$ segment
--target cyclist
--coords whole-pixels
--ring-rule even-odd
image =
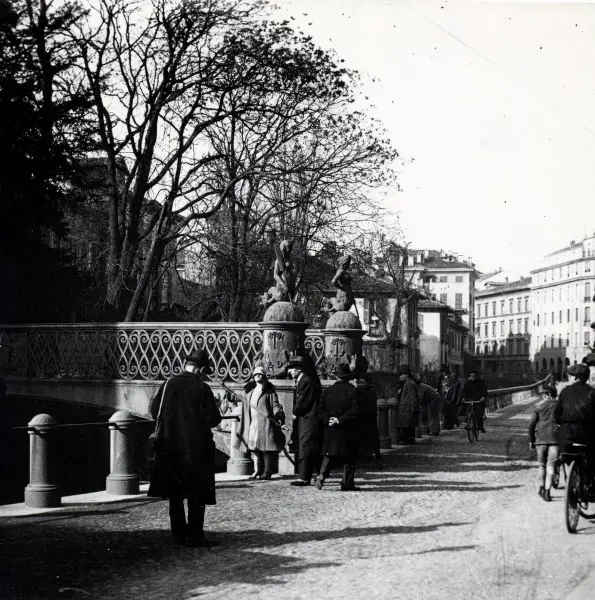
[[[555,466],[558,456],[558,439],[557,435],[558,427],[554,418],[554,412],[556,405],[557,391],[555,386],[543,388],[543,401],[536,405],[529,427],[530,448],[537,451],[537,457],[539,468],[539,495],[547,502],[551,501],[551,489],[555,470]]]
[[[484,423],[484,418],[485,402],[488,393],[485,381],[479,377],[479,373],[476,369],[469,372],[467,380],[464,384],[461,393],[461,402],[463,406],[472,402],[477,402],[479,403],[470,405],[474,411],[479,431],[485,434]],[[467,407],[466,416],[470,408]]]
[[[574,443],[585,444],[591,444],[589,451],[590,456],[593,457],[595,450],[595,390],[586,383],[590,375],[589,367],[584,364],[572,365],[568,370],[568,374],[575,377],[575,382],[565,387],[561,392],[555,407],[554,416],[560,426],[559,439],[562,452],[572,451],[570,445]],[[595,461],[591,459],[592,468],[595,467]]]

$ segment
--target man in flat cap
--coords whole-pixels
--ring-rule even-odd
[[[586,383],[590,374],[589,367],[583,364],[579,364],[569,367],[568,374],[575,377],[575,382],[563,388],[558,397],[558,401],[554,410],[554,418],[560,426],[559,435],[560,451],[568,451],[567,446],[573,443],[590,444],[591,452],[595,452],[595,390]]]
[[[205,507],[216,503],[215,490],[215,446],[211,429],[219,424],[222,419],[210,388],[201,378],[212,371],[207,351],[200,350],[185,356],[184,371],[162,384],[151,406],[151,414],[157,421],[158,455],[148,495],[169,498],[169,511],[172,535],[175,543],[190,546],[210,546],[215,544],[206,538],[204,531]],[[184,504],[186,498],[188,507],[188,519],[185,513]]]

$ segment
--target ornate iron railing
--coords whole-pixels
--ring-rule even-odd
[[[53,379],[57,378],[95,380],[161,380],[181,371],[185,355],[197,349],[206,349],[215,367],[214,378],[226,381],[243,382],[249,377],[254,363],[258,361],[262,353],[263,335],[257,323],[117,323],[105,324],[90,323],[82,324],[0,325],[6,373],[16,377]],[[305,347],[316,363],[324,355],[324,343],[321,331],[311,330],[306,335]]]

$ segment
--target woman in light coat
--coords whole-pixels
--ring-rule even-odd
[[[285,436],[281,427],[285,421],[283,408],[279,401],[274,385],[267,380],[263,366],[255,366],[253,373],[252,381],[245,387],[246,399],[242,403],[242,409],[237,436],[233,443],[235,447],[243,451],[252,453],[255,458],[255,470],[250,479],[259,479],[268,480],[276,469],[276,461],[278,453],[285,447]]]

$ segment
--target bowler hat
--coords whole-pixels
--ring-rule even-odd
[[[184,360],[195,364],[200,367],[205,367],[205,372],[209,373],[212,372],[212,368],[208,353],[204,350],[195,350],[192,354],[184,355]]]
[[[399,375],[410,375],[412,374],[409,365],[403,364],[405,365],[401,365],[399,369]]]
[[[338,365],[337,370],[337,377],[342,378],[347,378],[352,376],[352,373],[349,364],[346,363],[342,363]]]
[[[289,359],[287,367],[290,368],[299,368],[303,369],[305,366],[305,362],[304,357],[300,356],[293,356]]]
[[[572,366],[568,369],[568,373],[573,376],[581,378],[582,377],[587,377],[591,374],[588,366],[584,364],[578,364]]]

